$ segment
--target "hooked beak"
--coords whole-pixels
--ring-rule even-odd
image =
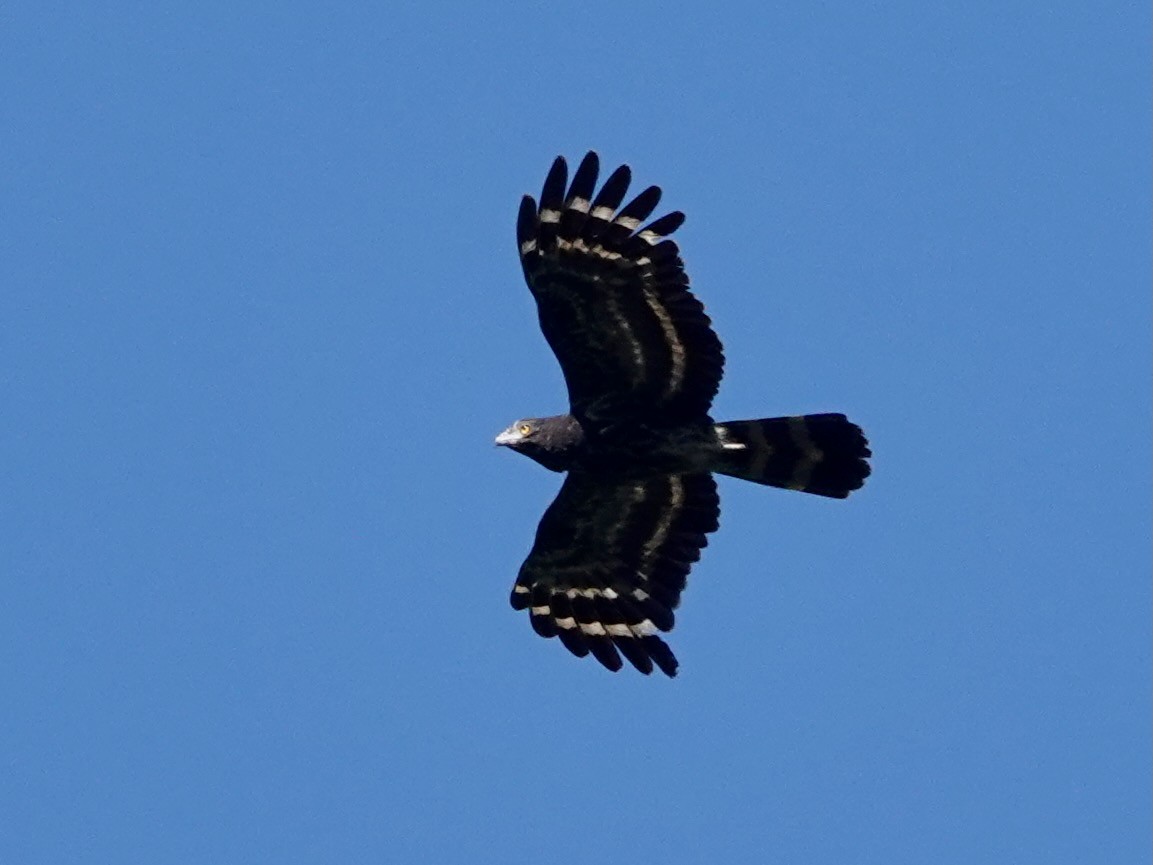
[[[512,446],[523,440],[523,435],[519,433],[515,426],[512,426],[507,429],[498,435],[494,441],[496,446]]]

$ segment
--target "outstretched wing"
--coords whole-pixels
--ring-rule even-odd
[[[521,568],[510,597],[514,609],[529,609],[532,628],[543,637],[557,636],[569,651],[581,658],[592,653],[601,664],[614,672],[622,667],[621,654],[642,673],[651,673],[654,664],[669,677],[676,675],[677,659],[657,632],[670,631],[689,570],[707,543],[706,535],[718,528],[719,504],[715,482],[710,474],[671,474],[636,480],[613,479],[574,470],[568,475],[558,495],[541,519],[533,548]]]
[[[536,300],[541,327],[563,370],[573,414],[582,420],[613,419],[633,412],[651,420],[685,421],[707,415],[723,371],[723,349],[700,302],[690,292],[677,244],[667,237],[684,222],[683,212],[671,212],[641,228],[658,204],[662,191],[653,185],[621,208],[631,177],[628,165],[617,168],[593,197],[600,163],[595,152],[586,154],[566,191],[567,166],[563,157],[556,158],[543,187],[539,206],[530,195],[522,199],[517,228],[518,249],[527,282]]]

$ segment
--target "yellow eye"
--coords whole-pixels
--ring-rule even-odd
[[[523,436],[528,436],[532,431],[532,426],[526,423],[520,424],[518,429],[519,433]]]

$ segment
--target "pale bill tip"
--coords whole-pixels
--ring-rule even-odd
[[[522,440],[523,436],[514,428],[509,428],[499,434],[494,440],[495,445],[500,446],[510,446],[515,444]]]

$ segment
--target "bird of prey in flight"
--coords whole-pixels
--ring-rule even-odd
[[[532,628],[542,637],[556,637],[575,656],[591,655],[609,670],[620,670],[623,657],[642,673],[677,674],[678,661],[660,634],[670,631],[689,570],[718,524],[719,502],[713,473],[832,498],[844,498],[868,477],[870,450],[860,428],[841,414],[828,413],[717,423],[709,411],[723,373],[723,349],[700,302],[691,294],[678,246],[669,236],[683,223],[684,213],[674,211],[647,223],[662,195],[653,185],[622,206],[632,176],[627,165],[616,168],[597,192],[598,156],[589,151],[569,183],[566,160],[558,156],[546,177],[539,203],[525,195],[517,219],[517,244],[525,278],[537,304],[540,326],[561,367],[569,396],[568,414],[518,420],[498,436],[495,443],[524,454],[552,471],[568,473],[558,494],[541,519],[531,551],[521,567],[510,596],[513,609],[528,610]]]

